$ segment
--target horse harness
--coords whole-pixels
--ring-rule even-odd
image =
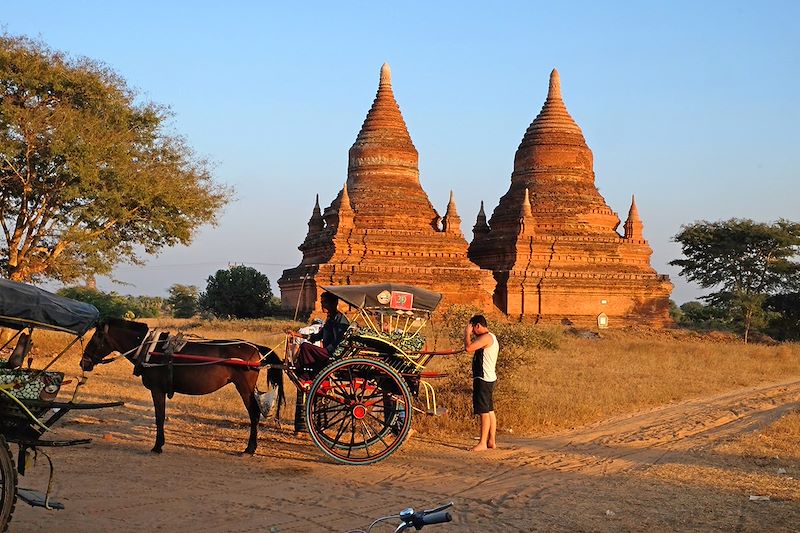
[[[140,376],[144,368],[167,367],[167,395],[170,399],[174,396],[173,379],[175,366],[200,366],[212,364],[225,364],[258,371],[261,367],[261,359],[257,362],[252,362],[239,358],[210,357],[180,353],[190,341],[195,344],[202,344],[218,346],[245,344],[252,346],[260,353],[258,346],[250,342],[241,340],[223,341],[201,338],[190,335],[191,339],[187,339],[183,332],[173,334],[166,330],[158,329],[150,329],[133,354],[132,361],[134,365],[133,375]],[[158,357],[157,361],[154,356]]]

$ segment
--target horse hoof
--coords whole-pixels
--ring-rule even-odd
[[[255,454],[255,449],[249,449],[249,448],[247,449],[240,454],[243,456],[251,456]]]
[[[161,454],[163,449],[154,447],[155,448],[151,449],[151,453],[156,454]]]

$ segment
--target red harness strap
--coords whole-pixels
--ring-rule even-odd
[[[256,361],[248,361],[238,358],[221,358],[197,355],[176,353],[172,355],[173,360],[179,364],[180,361],[215,364],[223,364],[233,366],[241,366],[253,369],[257,369],[261,367],[260,362]],[[155,356],[162,356],[163,352],[150,352],[150,355]]]

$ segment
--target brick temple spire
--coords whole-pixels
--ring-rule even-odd
[[[553,68],[544,104],[525,132],[515,155],[510,187],[500,200],[492,215],[486,232],[476,232],[469,249],[469,258],[483,268],[492,270],[498,282],[493,299],[504,313],[513,316],[529,316],[544,320],[566,318],[592,323],[600,312],[615,319],[650,321],[657,324],[668,320],[668,301],[671,285],[666,277],[658,275],[650,264],[651,248],[641,235],[641,225],[634,203],[624,239],[617,231],[620,220],[596,188],[592,153],[580,128],[567,109],[562,96],[559,72]]]
[[[390,67],[385,63],[381,69],[377,94],[353,145],[349,150],[348,184],[354,211],[363,223],[370,226],[401,230],[424,223],[434,231],[433,223],[438,216],[421,186],[419,178],[418,155],[394,95]]]
[[[309,311],[317,307],[320,286],[384,282],[407,283],[440,292],[448,303],[469,303],[486,308],[492,306],[492,293],[495,283],[491,273],[470,262],[467,256],[467,243],[461,231],[459,218],[452,192],[445,216],[440,218],[420,183],[417,153],[394,95],[389,64],[384,64],[381,68],[377,94],[349,152],[347,180],[335,199],[324,211],[325,230],[312,242],[302,245],[303,257],[299,266],[285,270],[278,283],[284,308],[293,308],[300,302],[300,310]]]
[[[627,219],[624,225],[624,238],[630,240],[643,240],[643,224],[639,215],[635,200],[635,195],[632,195],[632,200]]]

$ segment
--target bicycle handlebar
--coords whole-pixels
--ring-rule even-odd
[[[347,533],[369,533],[373,527],[382,522],[394,519],[399,519],[401,523],[394,532],[398,533],[411,528],[418,530],[422,529],[426,525],[431,525],[444,523],[452,521],[452,515],[444,510],[453,506],[453,501],[441,506],[428,510],[416,511],[412,508],[405,509],[397,515],[388,516],[377,519],[365,530],[354,529]]]
[[[414,512],[412,508],[407,509],[400,513],[400,517],[402,521],[401,525],[396,529],[396,533],[401,532],[412,527],[419,531],[426,525],[438,524],[452,521],[452,515],[444,510],[454,505],[452,502],[433,509]]]
[[[452,517],[450,513],[446,511],[441,511],[429,514],[422,516],[422,525],[429,525],[443,523],[452,521]]]

